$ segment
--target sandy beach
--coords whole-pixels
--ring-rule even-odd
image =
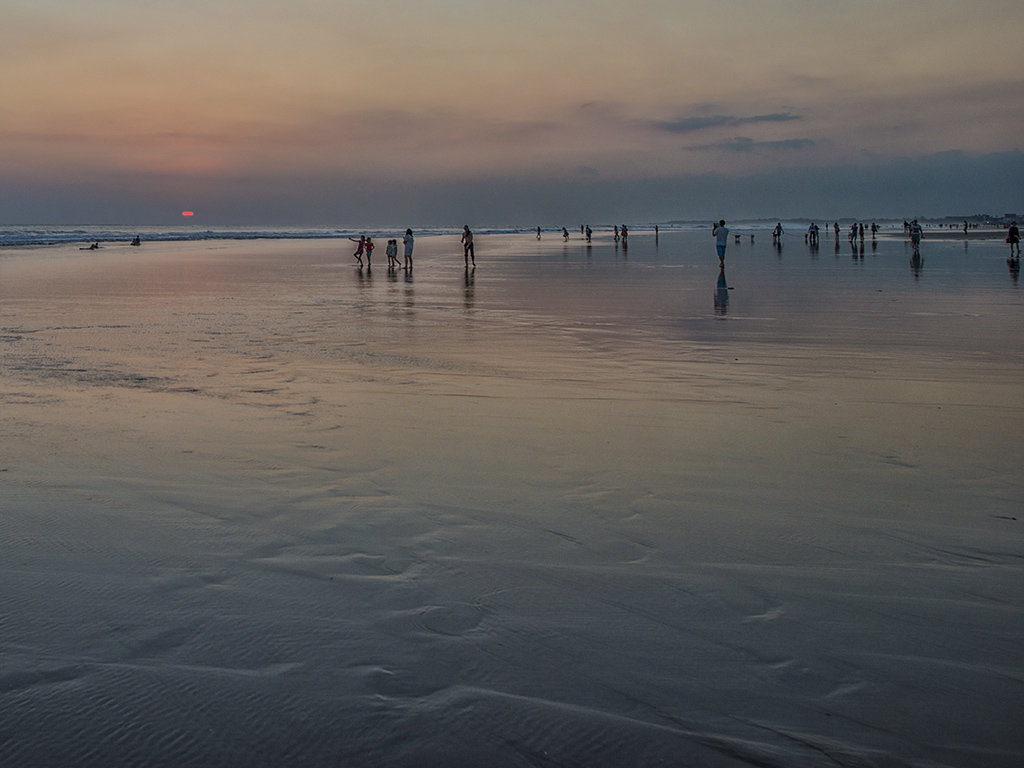
[[[642,233],[625,249],[602,233],[589,248],[580,238],[477,235],[476,270],[466,273],[457,236],[419,238],[413,273],[388,272],[381,246],[371,273],[356,269],[347,240],[147,243],[140,247],[10,249],[0,253],[0,656],[0,764],[14,766],[976,766],[1009,768],[1022,764],[1024,593],[1021,457],[1024,293],[999,241],[925,240],[918,264],[898,237],[859,248],[825,238],[813,252],[795,235],[777,251],[767,234],[729,247],[724,287],[707,232]]]

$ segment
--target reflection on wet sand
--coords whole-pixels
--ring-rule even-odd
[[[1019,647],[1024,632],[1019,455],[1024,340],[1017,330],[1024,294],[1005,279],[1004,251],[928,243],[929,279],[914,283],[902,244],[884,240],[871,260],[776,258],[770,243],[732,249],[728,272],[744,286],[736,306],[721,267],[708,314],[705,288],[717,262],[704,233],[665,232],[657,254],[638,236],[627,260],[609,242],[571,248],[525,236],[494,237],[479,276],[452,261],[453,237],[420,238],[414,284],[359,274],[326,245],[272,243],[147,246],[145,257],[118,257],[111,248],[70,257],[2,254],[0,278],[0,474],[0,601],[3,605],[0,765],[225,765],[381,766],[464,765],[854,765],[1015,766],[1023,749]]]
[[[473,309],[475,302],[475,267],[465,269],[464,278],[463,306],[466,311]]]
[[[910,258],[910,264],[911,270],[916,280],[920,277],[923,268],[924,260],[919,250],[915,248]]]
[[[722,265],[719,272],[714,299],[714,306],[717,314],[722,315],[727,314],[730,300],[729,293],[729,288],[726,277],[724,264]]]

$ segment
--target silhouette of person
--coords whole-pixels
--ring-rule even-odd
[[[464,229],[462,234],[461,241],[464,247],[464,254],[467,270],[471,260],[475,269],[475,257],[473,235],[468,225],[464,225]]]
[[[357,240],[351,237],[347,238],[354,242],[357,242],[357,248],[353,255],[358,262],[361,268],[363,265],[362,256],[365,250],[366,238],[365,236],[359,236],[361,237]]]
[[[1009,227],[1006,242],[1010,244],[1010,258],[1020,259],[1020,234],[1016,221],[1012,221]]]
[[[724,267],[724,262],[726,250],[728,243],[729,230],[725,225],[725,220],[721,219],[717,224],[713,224],[712,233],[716,240],[716,248],[720,261],[720,265]]]
[[[919,250],[920,244],[922,237],[923,231],[917,220],[913,219],[909,226],[909,231],[910,237],[915,253]]]
[[[414,238],[412,230],[407,228],[404,237],[403,235],[405,269],[411,269],[413,265],[413,260]]]

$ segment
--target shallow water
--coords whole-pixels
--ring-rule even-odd
[[[900,238],[857,249],[826,239],[814,254],[795,236],[777,252],[766,235],[729,246],[724,288],[707,233],[634,234],[628,247],[515,234],[478,237],[478,269],[466,274],[455,238],[420,238],[413,276],[353,268],[348,241],[145,244],[142,248],[12,250],[0,255],[0,551],[6,568],[0,590],[0,762],[15,765],[1018,765],[1024,750],[1017,722],[1024,693],[1018,645],[1024,631],[1019,462],[1022,292],[998,242],[925,241],[918,267]]]

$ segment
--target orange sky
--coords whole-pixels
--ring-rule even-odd
[[[751,0],[717,3],[490,0],[428,0],[395,2],[219,0],[143,3],[120,0],[7,0],[0,44],[3,107],[0,113],[0,163],[5,194],[21,183],[37,189],[86,178],[152,185],[167,184],[291,183],[308,177],[343,187],[355,178],[389,182],[494,178],[542,182],[583,176],[614,180],[746,174],[921,157],[953,151],[976,155],[1019,151],[1024,99],[1020,98],[1024,4],[1000,0],[906,2]]]

